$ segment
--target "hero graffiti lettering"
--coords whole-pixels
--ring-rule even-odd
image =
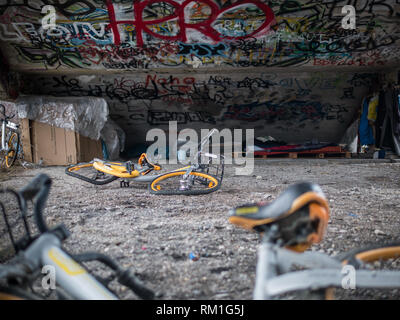
[[[165,40],[187,42],[187,30],[192,29],[196,30],[214,41],[246,39],[252,37],[256,37],[264,33],[268,32],[272,24],[275,20],[275,16],[271,8],[259,1],[255,0],[243,0],[221,9],[216,3],[211,0],[203,0],[197,1],[209,7],[209,13],[208,17],[196,23],[187,23],[185,19],[185,9],[194,2],[191,0],[187,0],[180,4],[173,0],[148,0],[140,2],[136,1],[133,2],[134,14],[133,20],[117,20],[117,14],[112,0],[106,0],[106,3],[110,22],[107,28],[112,30],[114,38],[114,43],[117,45],[121,44],[121,37],[117,26],[126,24],[135,26],[137,44],[138,48],[144,45],[143,32],[154,37]],[[248,34],[235,36],[223,35],[211,25],[223,14],[249,5],[255,6],[263,12],[264,20],[258,28]],[[166,4],[174,8],[173,12],[166,16],[160,18],[155,16],[153,19],[144,19],[143,14],[146,8],[157,4]],[[172,22],[177,23],[180,31],[174,35],[162,35],[151,30],[148,26],[160,24],[166,22]]]

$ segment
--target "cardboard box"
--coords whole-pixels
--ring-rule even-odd
[[[43,165],[66,165],[90,161],[94,158],[102,158],[102,145],[100,140],[93,140],[83,136],[73,131],[52,126],[39,122],[26,119],[21,119],[20,123],[21,127],[21,141],[24,153],[25,160],[34,163],[38,163],[42,160]]]

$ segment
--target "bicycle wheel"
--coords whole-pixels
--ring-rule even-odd
[[[65,170],[66,174],[84,181],[97,185],[104,185],[109,183],[118,179],[118,177],[101,172],[97,170],[93,167],[93,163],[78,163],[80,164],[72,165],[68,166]]]
[[[367,246],[355,249],[337,256],[335,257],[345,265],[353,266],[357,270],[382,271],[396,271],[400,273],[400,242],[392,242],[394,243],[380,244]],[[337,288],[329,290],[331,298],[350,299],[389,299],[400,299],[400,294],[397,289],[371,288],[361,288],[357,289],[357,295],[349,293],[352,291]]]
[[[216,191],[220,188],[220,183],[219,179],[205,173],[199,172],[191,172],[189,176],[187,181],[183,181],[183,176],[187,171],[176,171],[174,172],[170,172],[157,177],[149,185],[149,189],[150,193],[154,194],[167,195],[196,195],[207,194]]]
[[[400,242],[396,242],[394,243],[390,243],[377,245],[373,245],[355,249],[341,255],[338,255],[337,259],[338,259],[344,263],[355,265],[357,267],[361,264],[373,263],[373,262],[400,258]]]
[[[19,149],[19,142],[20,138],[18,133],[16,132],[12,132],[7,142],[7,146],[8,148],[7,152],[5,156],[5,163],[7,168],[10,168],[14,163],[17,157]]]

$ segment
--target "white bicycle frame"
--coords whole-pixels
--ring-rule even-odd
[[[344,270],[341,261],[335,259],[325,254],[316,252],[310,252],[298,253],[287,249],[266,241],[259,246],[258,255],[255,286],[253,296],[254,300],[263,300],[270,299],[277,295],[295,291],[299,291],[325,289],[332,287],[343,288]],[[391,289],[400,288],[400,271],[369,270],[355,269],[355,288],[370,288]],[[291,271],[292,266],[302,266],[309,270]]]
[[[44,266],[50,266],[54,267],[56,280],[56,285],[62,288],[62,292],[67,294],[71,299],[88,300],[116,300],[118,298],[76,262],[66,253],[61,248],[61,241],[54,235],[50,233],[44,233],[36,240],[22,254],[26,261],[29,261],[31,270],[40,270]]]
[[[130,289],[140,297],[146,299],[154,299],[154,293],[143,285],[128,269],[123,269],[112,259],[100,253],[89,252],[74,256],[67,253],[62,247],[62,241],[68,238],[70,232],[61,224],[51,229],[47,226],[43,213],[51,186],[51,180],[46,174],[40,173],[30,183],[17,192],[11,189],[0,190],[1,193],[10,193],[15,195],[18,203],[25,231],[24,237],[16,241],[12,233],[13,226],[9,223],[4,205],[0,202],[0,206],[11,242],[17,255],[8,264],[0,265],[0,278],[11,280],[15,278],[16,284],[9,283],[10,287],[17,287],[21,284],[26,287],[38,278],[40,271],[49,273],[49,279],[42,279],[43,290],[48,284],[44,286],[43,280],[51,279],[51,284],[56,284],[56,291],[62,298],[69,299],[100,300],[114,300],[119,298],[107,286],[110,281],[117,279],[119,283]],[[83,267],[85,262],[97,261],[104,264],[114,272],[113,277],[105,279],[93,276]],[[27,220],[27,203],[30,199],[33,204],[33,214],[36,226],[39,232],[39,236],[33,237]]]

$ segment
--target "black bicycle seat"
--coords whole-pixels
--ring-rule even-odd
[[[229,221],[244,228],[262,232],[262,228],[256,228],[263,225],[269,225],[291,215],[307,205],[311,203],[316,203],[324,207],[329,214],[329,209],[327,201],[321,189],[317,184],[306,182],[302,182],[291,186],[283,192],[280,196],[270,203],[259,203],[243,205],[229,211],[230,214]]]

